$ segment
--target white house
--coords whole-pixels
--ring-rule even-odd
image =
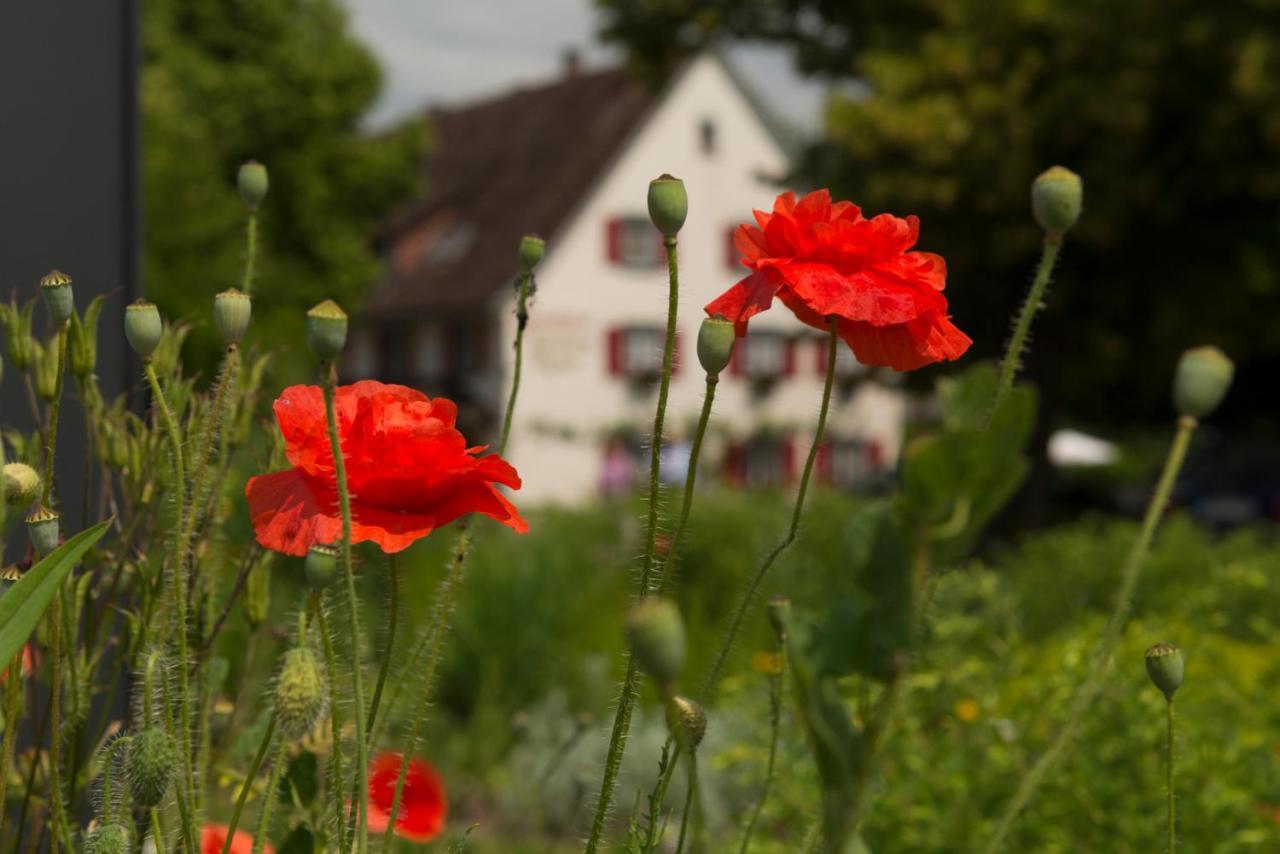
[[[387,271],[354,331],[345,370],[348,377],[377,376],[458,400],[462,429],[478,442],[494,436],[505,400],[511,370],[516,249],[522,233],[537,232],[548,241],[525,339],[525,368],[508,455],[523,476],[522,500],[582,501],[623,483],[630,468],[640,475],[653,414],[667,302],[666,265],[660,238],[646,214],[647,185],[666,172],[684,180],[691,204],[679,241],[681,287],[676,370],[671,383],[668,442],[686,442],[701,406],[705,380],[692,351],[704,305],[744,275],[731,243],[731,231],[757,208],[769,208],[789,165],[785,151],[752,98],[721,59],[709,52],[689,62],[661,92],[653,92],[620,70],[586,73],[572,69],[560,80],[473,105],[431,113],[437,147],[426,164],[428,197],[395,216],[383,234]],[[798,474],[811,438],[825,374],[824,338],[779,305],[754,319],[718,389],[700,476],[753,486],[785,483]],[[892,374],[859,366],[842,344],[828,438],[819,457],[818,477],[851,488],[892,468],[899,452],[906,402]]]

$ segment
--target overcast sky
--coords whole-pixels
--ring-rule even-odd
[[[370,118],[371,125],[384,124],[428,104],[454,103],[496,93],[520,84],[545,80],[560,73],[564,53],[571,47],[579,50],[588,68],[618,63],[619,54],[595,41],[596,14],[589,0],[472,0],[450,3],[419,0],[346,0],[356,33],[379,55],[386,77],[383,96]],[[785,52],[768,47],[742,46],[731,51],[732,62],[777,114],[803,129],[817,128],[823,87],[797,77]]]

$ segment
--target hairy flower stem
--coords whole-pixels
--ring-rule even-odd
[[[333,804],[337,821],[337,827],[341,828],[344,813],[339,796],[343,787],[343,764],[341,740],[342,736],[342,720],[335,651],[333,641],[324,607],[319,593],[313,591],[310,595],[310,604],[322,643],[327,673],[330,696],[329,710],[333,743],[331,752]]]
[[[746,854],[755,829],[760,818],[770,791],[774,775],[781,719],[783,691],[785,676],[785,652],[780,646],[778,652],[780,672],[770,677],[770,740],[768,757],[764,779],[759,797],[746,827],[740,848],[740,854]]]
[[[1002,361],[996,390],[992,405],[987,417],[988,425],[1011,389],[1023,354],[1029,332],[1036,313],[1040,310],[1053,268],[1060,251],[1062,239],[1061,235],[1047,235],[1044,240],[1041,257],[1031,286],[1019,312]]]
[[[1121,580],[1110,616],[1090,662],[1089,669],[1073,696],[1066,721],[1049,747],[1022,780],[1015,794],[1006,807],[994,834],[984,850],[991,854],[1001,849],[1017,818],[1030,802],[1041,783],[1073,738],[1085,712],[1097,697],[1105,670],[1110,661],[1131,608],[1131,600],[1142,568],[1161,517],[1167,505],[1197,424],[1196,419],[1190,416],[1181,416],[1161,475],[1145,513],[1139,535],[1127,556],[1121,571]]]
[[[5,729],[0,749],[0,805],[5,804],[9,779],[13,764],[18,731],[24,704],[26,678],[22,674],[23,655],[21,649],[8,664],[8,676],[4,688],[4,713]],[[3,827],[5,812],[0,808],[0,827]]]
[[[1168,842],[1167,847],[1169,854],[1176,854],[1176,823],[1174,758],[1175,724],[1175,718],[1173,698],[1169,697],[1167,701],[1166,760],[1167,808],[1167,830]]]
[[[835,375],[835,363],[839,338],[837,332],[837,320],[832,316],[829,327],[825,381],[816,429],[801,477],[796,500],[787,534],[769,553],[760,567],[751,579],[736,609],[728,631],[719,649],[703,686],[702,696],[708,699],[712,696],[726,661],[746,614],[763,579],[780,555],[788,549],[797,536],[805,499],[815,463],[824,435]]]
[[[660,459],[673,359],[679,296],[678,260],[677,239],[673,236],[664,238],[668,262],[668,309],[662,366],[651,441],[647,526],[643,561],[639,584],[639,595],[642,599],[650,593],[650,589],[659,511]],[[585,849],[586,854],[594,854],[599,848],[614,789],[624,753],[633,709],[637,694],[639,673],[635,662],[628,651],[626,655],[627,668],[619,698],[605,762],[604,772],[590,834]]]
[[[389,606],[390,611],[384,649],[378,675],[370,705],[367,722],[371,742],[377,715],[392,656],[396,634],[398,615],[398,568],[395,554],[388,554],[388,581],[390,593]],[[372,751],[372,742],[368,747]]]
[[[53,480],[59,416],[64,387],[69,323],[65,321],[58,333],[56,375],[54,398],[50,404],[47,431],[45,438],[45,475],[43,483],[42,502],[47,507],[51,507]]]
[[[277,715],[273,712],[270,718],[261,743],[247,774],[236,801],[228,827],[225,841],[222,850],[222,854],[229,854],[232,842],[253,782],[259,771],[272,742],[277,722]]]
[[[182,560],[188,561],[192,540],[201,521],[201,509],[206,487],[206,479],[215,436],[224,417],[225,402],[234,383],[238,361],[235,344],[230,344],[227,349],[215,388],[213,402],[202,426],[194,457],[194,472],[192,477],[191,504],[185,520],[185,525],[182,535]],[[225,423],[221,429],[229,429]]]
[[[345,464],[338,429],[335,402],[336,368],[331,365],[324,365],[321,372],[330,444],[332,453],[342,521],[341,557],[344,572],[348,609],[353,633],[352,644],[352,677],[355,708],[356,740],[356,784],[361,795],[355,802],[358,849],[362,854],[368,849],[367,798],[362,795],[367,789],[367,759],[365,705],[360,653],[361,635],[351,547],[352,531],[352,518]]]
[[[246,228],[246,254],[240,290],[247,295],[251,295],[256,266],[257,244],[257,235],[258,225],[256,212],[250,212],[247,219]]]
[[[685,531],[693,503],[700,452],[714,401],[719,376],[707,374],[704,399],[697,426],[692,440],[679,518],[655,588],[656,592],[660,595],[664,592],[670,577],[679,547]]]
[[[524,332],[528,322],[528,308],[527,304],[532,276],[532,272],[522,272],[520,276],[516,310],[517,327],[513,346],[514,352],[512,381],[504,416],[497,452],[500,456],[505,453],[511,430],[515,405],[518,394],[522,373]]]
[[[182,778],[182,787],[188,804],[193,806],[195,802],[190,737],[193,731],[190,716],[190,705],[188,631],[188,581],[186,575],[186,562],[182,556],[182,532],[186,517],[186,498],[182,438],[174,415],[163,393],[153,364],[148,360],[143,368],[171,447],[173,462],[173,491],[175,507],[175,523],[172,541],[174,576],[171,586],[175,602],[179,659],[179,718],[181,729],[179,737]],[[183,817],[185,833],[194,838],[193,816],[189,813]]]
[[[690,751],[687,764],[688,772],[688,780],[685,805],[684,806],[675,854],[683,854],[687,833],[691,825],[697,825],[698,819],[695,815],[698,792],[697,757],[696,751]],[[695,841],[693,848],[698,848],[696,841],[699,834],[695,827],[694,835]]]
[[[158,808],[152,807],[149,812],[150,837],[155,847],[156,854],[166,854],[166,850],[164,840],[164,833],[161,825],[160,814]]]

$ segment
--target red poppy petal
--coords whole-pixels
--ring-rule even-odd
[[[285,389],[274,402],[273,409],[285,443],[286,456],[291,464],[314,474],[332,465],[324,402],[322,390],[318,386],[296,385]]]
[[[817,222],[826,222],[830,220],[832,207],[830,192],[824,188],[809,193],[801,198],[795,209],[795,218],[803,225],[810,225]]]
[[[409,762],[395,825],[396,834],[413,842],[427,842],[437,837],[443,829],[447,813],[447,799],[441,779],[430,765],[418,757],[412,757]],[[402,754],[389,751],[379,755],[370,763],[368,779],[368,825],[373,832],[385,832],[402,763]]]
[[[250,516],[258,542],[266,548],[289,555],[305,556],[312,545],[333,543],[341,537],[341,521],[338,515],[336,492],[331,488],[325,489],[320,481],[305,476],[302,471],[295,469],[252,477],[246,487]]]
[[[746,225],[740,225],[733,232],[733,242],[736,249],[741,255],[743,263],[750,267],[754,262],[768,255],[768,245],[762,229]]]
[[[225,844],[229,828],[225,825],[205,824],[201,831],[201,854],[220,854]],[[250,834],[244,831],[237,830],[233,836],[229,850],[230,854],[252,854],[254,839]],[[263,848],[264,854],[274,854],[275,849],[270,843],[264,843]]]
[[[710,303],[704,309],[708,316],[720,316],[734,322],[739,336],[745,334],[748,319],[770,307],[782,281],[781,276],[772,267],[766,267],[740,281]]]
[[[890,367],[898,371],[914,370],[935,362],[960,358],[972,342],[966,335],[953,325],[945,315],[931,314],[908,323],[877,327],[863,322],[840,321],[839,334],[849,345],[860,362],[870,365]]]
[[[843,274],[828,264],[818,263],[790,263],[778,268],[797,297],[819,315],[837,315],[851,321],[864,321],[880,326],[908,322],[927,312],[945,310],[946,300],[932,287],[919,288],[895,275],[883,273],[876,267],[851,275]]]

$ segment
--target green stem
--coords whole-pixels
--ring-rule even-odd
[[[642,597],[649,595],[659,510],[659,467],[674,350],[679,297],[678,260],[677,241],[675,237],[665,237],[664,242],[667,252],[669,285],[667,322],[659,389],[651,440],[647,526],[643,561],[638,594]],[[625,750],[630,721],[637,694],[638,668],[628,652],[626,671],[617,707],[591,830],[584,854],[594,854],[599,848],[617,777]]]
[[[24,704],[25,692],[25,678],[22,673],[23,654],[21,649],[8,664],[8,674],[5,684],[5,699],[4,714],[5,728],[0,757],[0,829],[7,814],[3,807],[6,801],[8,783],[13,763],[18,732]]]
[[[236,357],[236,345],[230,344],[227,349],[215,388],[213,402],[205,418],[195,452],[190,509],[186,515],[181,544],[182,560],[188,560],[192,539],[200,523],[202,514],[201,509],[204,503],[205,481],[212,453],[214,437],[223,418],[226,398],[233,384],[238,361]]]
[[[1168,841],[1168,854],[1176,854],[1176,825],[1174,756],[1175,717],[1173,699],[1169,698],[1167,702],[1166,765]]]
[[[664,826],[661,815],[661,809],[675,769],[679,762],[683,750],[669,736],[663,748],[664,763],[658,780],[649,798],[650,809],[645,841],[641,851],[649,854],[655,850],[659,841],[659,832]]]
[[[115,738],[103,753],[102,818],[104,824],[110,824],[118,812],[116,808],[113,787],[113,781],[112,766],[122,744],[128,743],[120,738]]]
[[[274,711],[269,720],[268,725],[253,761],[247,774],[236,802],[228,827],[225,841],[222,850],[222,854],[229,854],[232,841],[240,820],[253,781],[257,776],[272,741],[277,721]]]
[[[356,798],[358,851],[365,852],[368,847],[367,816],[367,798],[363,796],[367,789],[367,735],[360,651],[360,624],[351,549],[352,529],[352,518],[345,463],[339,435],[335,404],[336,370],[331,364],[321,369],[330,445],[334,461],[335,476],[342,522],[341,556],[344,571],[347,603],[352,630],[352,678],[355,708],[356,740],[356,784],[362,796]]]
[[[50,800],[50,853],[56,854],[62,834],[64,808],[61,778],[61,743],[63,734],[61,717],[62,659],[62,638],[61,623],[62,597],[55,592],[50,608],[48,625],[52,674],[50,684],[50,713],[51,717],[50,740],[49,796]]]
[[[987,420],[988,425],[1012,387],[1035,315],[1041,307],[1053,267],[1060,252],[1062,237],[1058,235],[1045,235],[1041,257],[1031,286],[1019,313],[1001,365],[995,396]]]
[[[837,348],[839,341],[836,318],[829,319],[829,327],[825,381],[816,429],[801,477],[796,500],[787,534],[773,549],[750,580],[733,616],[729,629],[718,651],[703,687],[703,697],[711,698],[737,634],[762,580],[781,554],[787,550],[796,538],[812,473],[824,434],[834,382]]]
[[[197,838],[194,827],[194,810],[187,798],[187,790],[182,786],[175,786],[175,794],[179,809],[179,815],[183,840],[188,852],[193,852],[197,850],[196,843]],[[173,704],[169,689],[169,683],[167,679],[162,679],[162,708],[165,714],[165,724],[168,731],[171,735],[176,734],[176,729],[171,712]]]
[[[56,448],[59,416],[64,387],[64,381],[69,323],[64,322],[58,333],[56,376],[54,398],[50,404],[48,429],[45,439],[45,476],[43,484],[42,499],[43,505],[51,508],[52,491],[54,475],[54,464]]]
[[[277,798],[280,781],[286,761],[288,744],[286,740],[282,738],[279,742],[268,780],[267,788],[264,794],[262,808],[257,828],[254,835],[252,854],[262,854],[270,826],[272,809]]]
[[[333,745],[332,754],[333,804],[338,823],[340,828],[344,811],[339,796],[343,788],[342,731],[342,721],[335,652],[332,638],[323,604],[318,593],[312,592],[311,603],[321,639],[326,665],[330,695],[330,714]]]
[[[150,835],[156,850],[156,854],[166,854],[163,830],[161,824],[159,810],[153,806],[149,811]]]
[[[770,741],[766,772],[760,795],[745,830],[740,849],[740,854],[746,854],[755,829],[760,818],[770,790],[774,775],[781,719],[783,688],[785,673],[785,655],[781,647],[778,652],[780,665],[783,669],[775,676],[771,677],[770,694]]]
[[[523,338],[528,319],[527,301],[532,273],[523,272],[520,277],[516,311],[517,327],[515,339],[513,344],[514,356],[512,383],[507,402],[497,452],[500,456],[505,453],[511,430],[514,410],[521,380],[523,356]]]
[[[185,571],[186,563],[182,555],[182,532],[186,517],[186,498],[182,441],[177,422],[163,393],[153,364],[148,360],[143,368],[170,444],[174,471],[173,489],[176,517],[173,538],[173,555],[174,577],[172,587],[177,614],[177,635],[179,655],[179,718],[181,729],[179,737],[182,777],[188,804],[194,804],[194,782],[190,742],[192,727],[190,717],[190,693],[188,672],[190,665],[188,646],[188,584]],[[189,813],[184,818],[184,834],[190,838],[196,833]]]
[[[395,554],[388,554],[388,576],[390,591],[389,611],[390,611],[384,649],[377,679],[370,706],[367,720],[368,732],[372,737],[383,691],[392,658],[398,621],[398,566]],[[373,746],[371,742],[368,749],[372,750]]]
[[[240,290],[247,295],[251,295],[256,263],[257,245],[257,213],[251,211],[248,216],[246,227],[246,254],[245,263]]]
[[[984,850],[991,854],[1001,849],[1017,817],[1029,803],[1044,778],[1073,738],[1085,712],[1093,702],[1100,688],[1105,669],[1109,663],[1130,610],[1132,595],[1161,517],[1167,505],[1197,423],[1191,416],[1182,416],[1154,493],[1146,510],[1139,535],[1127,556],[1121,571],[1121,581],[1110,616],[1091,660],[1088,671],[1072,699],[1066,721],[1049,747],[1022,780],[1017,791],[1004,810],[996,831]]]
[[[663,593],[670,578],[676,556],[685,531],[693,503],[700,452],[714,401],[719,376],[707,374],[704,399],[697,426],[692,440],[679,518],[655,589],[659,595]]]
[[[688,782],[685,805],[683,810],[677,845],[675,854],[683,853],[687,832],[691,824],[696,824],[697,820],[693,815],[698,792],[697,759],[696,751],[690,751],[687,765],[688,769]]]

